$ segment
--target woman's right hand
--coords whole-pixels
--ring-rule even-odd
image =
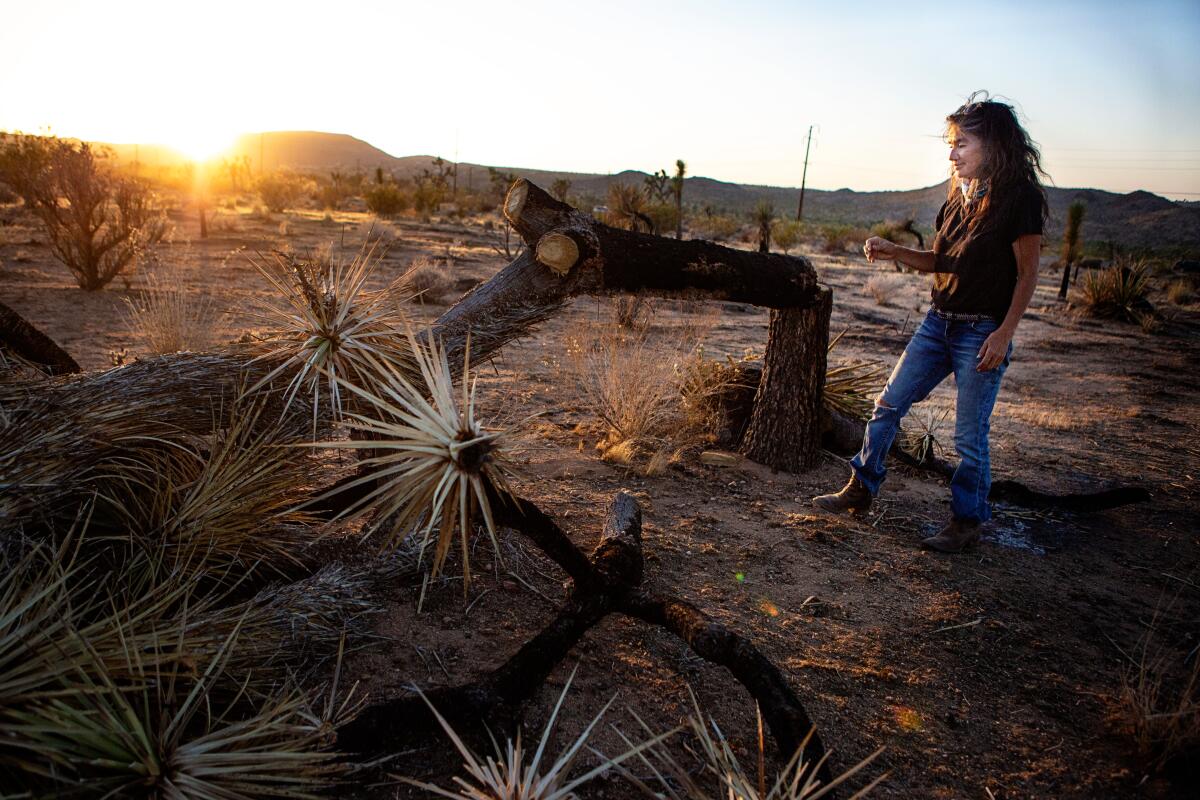
[[[881,237],[871,237],[865,241],[863,251],[868,261],[874,263],[877,259],[890,260],[896,260],[899,247],[895,244]]]

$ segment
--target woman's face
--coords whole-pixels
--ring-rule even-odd
[[[982,169],[985,158],[985,153],[983,143],[977,136],[962,130],[952,130],[948,138],[950,146],[949,158],[955,175],[963,182],[983,177]]]

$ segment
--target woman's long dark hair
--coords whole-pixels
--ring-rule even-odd
[[[967,225],[966,233],[954,249],[961,252],[973,238],[997,227],[1012,216],[1026,186],[1032,186],[1040,194],[1043,220],[1047,217],[1048,208],[1040,177],[1047,176],[1041,165],[1041,151],[1021,126],[1011,105],[991,99],[986,91],[976,91],[966,102],[946,118],[946,137],[952,137],[957,131],[963,131],[979,139],[983,145],[985,154],[982,170],[988,188],[982,198],[966,209],[958,177],[952,176],[949,188],[947,214],[963,208]]]

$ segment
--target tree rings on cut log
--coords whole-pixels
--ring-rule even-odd
[[[577,244],[570,236],[560,233],[549,233],[539,239],[536,247],[535,256],[538,261],[559,275],[566,275],[578,261],[580,256],[580,250]]]
[[[530,184],[526,181],[522,180],[517,180],[510,188],[505,198],[504,209],[505,216],[510,220],[515,220],[519,219],[529,191]]]

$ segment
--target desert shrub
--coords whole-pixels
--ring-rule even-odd
[[[1165,645],[1155,623],[1143,636],[1136,652],[1137,662],[1125,671],[1122,691],[1117,709],[1118,719],[1134,742],[1138,755],[1156,770],[1200,756],[1200,660],[1194,650],[1188,657]]]
[[[655,202],[647,206],[645,213],[650,219],[655,233],[662,234],[676,229],[678,221],[678,213],[676,207],[671,203]]]
[[[873,298],[876,305],[885,306],[903,283],[903,278],[894,274],[876,273],[869,278],[864,285],[864,291]]]
[[[1167,287],[1166,295],[1169,302],[1175,305],[1185,305],[1193,302],[1195,295],[1195,287],[1192,282],[1183,278],[1171,282]]]
[[[303,196],[306,189],[306,182],[302,177],[286,171],[278,171],[261,176],[256,183],[256,190],[269,212],[280,213],[295,206]]]
[[[242,229],[242,224],[239,216],[235,213],[224,213],[219,211],[212,214],[207,223],[209,231],[214,232],[240,232]]]
[[[566,202],[568,194],[572,185],[570,179],[558,178],[552,182],[550,189],[550,194],[562,202]]]
[[[644,328],[648,325],[650,316],[653,312],[653,302],[640,295],[630,295],[622,294],[615,298],[613,303],[614,315],[617,325],[622,328],[631,330]]]
[[[844,224],[824,224],[819,229],[819,235],[823,250],[828,253],[839,253],[848,250],[857,250],[865,239],[869,237],[869,232],[855,226]]]
[[[396,183],[375,184],[364,193],[364,199],[368,210],[377,216],[386,217],[394,216],[406,210],[409,206],[410,198]]]
[[[156,354],[206,350],[219,339],[221,316],[210,296],[186,290],[178,271],[169,271],[162,274],[149,274],[146,279],[146,289],[139,297],[126,299],[126,316],[132,328],[144,338],[149,352]]]
[[[414,300],[424,302],[441,303],[453,288],[454,283],[449,273],[448,264],[428,257],[422,256],[413,260],[401,279],[402,285],[411,292]]]
[[[802,232],[802,226],[798,221],[780,219],[775,221],[772,227],[772,236],[775,243],[786,254],[799,243]]]
[[[737,234],[742,228],[742,222],[733,216],[714,213],[710,214],[704,213],[694,220],[692,226],[701,238],[716,241],[728,240]]]
[[[604,427],[604,434],[598,446],[605,459],[619,463],[630,463],[643,456],[653,457],[656,453],[671,453],[687,440],[678,398],[679,390],[675,364],[686,356],[696,343],[680,339],[674,346],[656,347],[645,331],[632,331],[612,325],[593,324],[585,326],[568,341],[569,364],[584,406],[598,417]]]
[[[132,267],[145,247],[161,239],[166,231],[165,216],[158,207],[157,199],[145,183],[121,176],[100,161],[86,143],[74,144],[55,139],[45,139],[37,146],[44,147],[44,165],[26,187],[33,212],[44,225],[52,253],[73,273],[80,287],[90,291],[102,288],[123,271]]]
[[[1079,285],[1079,305],[1089,316],[1139,322],[1144,315],[1153,314],[1153,308],[1146,298],[1149,291],[1149,277],[1145,261],[1138,259],[1121,258],[1109,268],[1087,271]]]

